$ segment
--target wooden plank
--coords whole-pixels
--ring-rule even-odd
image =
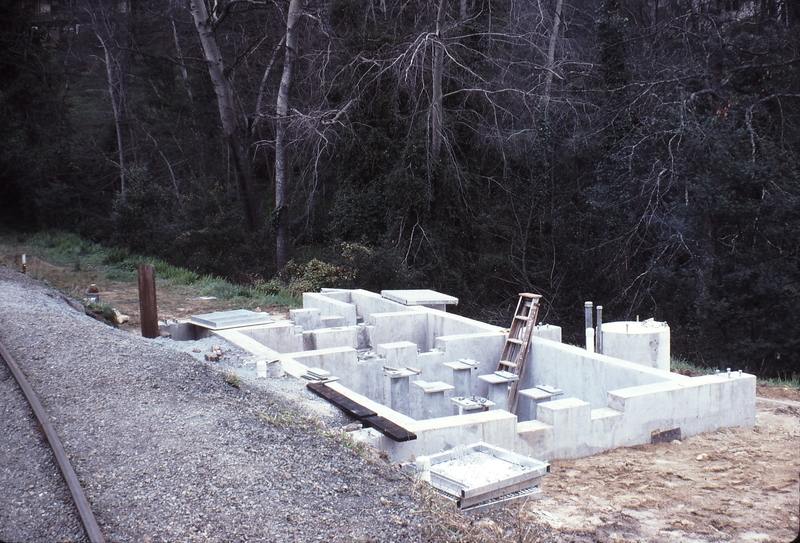
[[[402,427],[360,404],[351,399],[319,382],[312,382],[307,384],[307,388],[319,396],[325,399],[338,407],[351,416],[360,420],[365,426],[372,427],[384,435],[396,441],[401,442],[413,440],[417,438],[415,434]]]
[[[651,444],[670,442],[674,440],[681,440],[681,431],[680,427],[674,428],[662,431],[658,430],[651,431]]]
[[[414,440],[418,437],[411,432],[391,421],[381,416],[375,415],[376,416],[365,417],[362,421],[365,425],[373,428],[395,441],[400,442]]]
[[[338,392],[328,387],[324,383],[316,382],[311,382],[307,384],[307,388],[319,396],[325,399],[338,407],[354,418],[361,420],[367,417],[372,417],[378,414],[374,411],[358,403]]]

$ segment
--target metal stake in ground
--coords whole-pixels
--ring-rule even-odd
[[[139,304],[141,320],[141,332],[143,337],[148,338],[155,338],[159,336],[158,325],[155,278],[155,269],[153,265],[147,264],[140,264],[137,269],[138,275]]]

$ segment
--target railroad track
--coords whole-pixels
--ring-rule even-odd
[[[60,470],[66,482],[77,508],[87,536],[91,543],[106,543],[86,497],[58,436],[46,412],[25,376],[4,345],[0,342],[0,354],[14,377],[32,409],[47,440],[50,445]]]

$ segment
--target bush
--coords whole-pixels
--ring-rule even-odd
[[[326,263],[315,258],[304,264],[297,263],[293,260],[288,263],[280,273],[281,278],[287,285],[288,291],[293,294],[299,294],[305,292],[318,292],[324,287],[342,287],[351,282],[353,278],[352,270]]]

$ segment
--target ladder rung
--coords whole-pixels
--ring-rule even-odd
[[[507,342],[508,342],[520,345],[524,342],[523,341],[519,339],[513,338],[507,338]]]
[[[509,361],[503,360],[501,360],[499,364],[505,366],[512,368],[518,367],[516,366],[518,365],[514,363]]]
[[[525,321],[529,320],[529,316],[517,315],[514,318],[518,320],[522,320]]]

